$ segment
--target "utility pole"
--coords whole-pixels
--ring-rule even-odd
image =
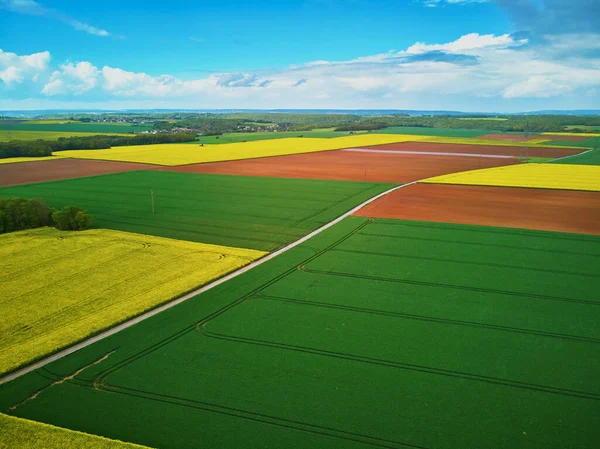
[[[154,196],[152,188],[151,190],[151,196],[152,210],[153,215],[155,213]]]

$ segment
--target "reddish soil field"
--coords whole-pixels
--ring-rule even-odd
[[[600,192],[578,192],[574,191],[500,187],[422,184],[415,184],[395,191],[379,199],[356,212],[359,216],[482,225],[600,235]]]
[[[416,155],[350,152],[341,150],[312,153],[224,162],[196,164],[176,167],[162,167],[161,170],[198,173],[207,173],[273,177],[368,181],[404,183],[444,174],[481,168],[509,165],[515,163],[516,159],[499,159],[451,156]]]
[[[540,135],[536,137],[543,138],[547,138],[552,140],[567,141],[583,141],[591,138],[595,136],[571,136],[555,135],[551,135],[547,134],[549,135]]]
[[[25,162],[4,164],[0,164],[0,186],[6,186],[74,178],[88,176],[139,170],[155,169],[158,167],[151,165],[134,163],[76,159],[58,159],[52,160]]]
[[[507,134],[494,133],[476,137],[479,139],[484,139],[505,141],[512,142],[523,142],[523,141],[535,139],[539,137],[538,135],[528,134],[526,139],[524,134]]]
[[[483,154],[503,155],[520,157],[523,151],[521,146],[504,146],[482,145],[454,144],[446,144],[430,142],[403,142],[399,143],[365,147],[363,148],[369,148],[383,150],[412,151],[435,152],[460,153]],[[555,148],[539,148],[529,147],[527,153],[528,157],[540,157],[557,158],[580,153],[584,150],[579,150]]]

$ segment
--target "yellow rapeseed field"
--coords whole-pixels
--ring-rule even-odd
[[[592,137],[596,137],[600,136],[600,133],[584,133],[564,132],[545,132],[541,134],[547,135],[566,136],[579,136]]]
[[[600,191],[600,166],[563,164],[539,164],[532,163],[469,171],[430,178],[422,182],[432,183],[476,185],[540,188],[593,191]]]
[[[0,158],[0,164],[6,164],[24,162],[38,161],[51,160],[55,160],[61,158],[60,153],[55,153],[57,154],[53,156],[41,157],[20,157],[4,158]]]
[[[2,261],[0,300],[0,373],[7,372],[165,302],[242,266],[266,254],[259,251],[190,242],[110,230],[91,230],[79,232],[67,232],[49,228],[31,230],[0,235],[0,257]]]
[[[388,143],[423,140],[428,136],[420,136],[393,134],[363,134],[334,138],[287,138],[214,145],[174,144],[165,144],[115,147],[104,150],[74,150],[61,152],[61,156],[65,157],[95,159],[132,162],[141,162],[153,164],[172,166],[199,163],[234,160],[314,152]]]
[[[47,449],[148,449],[144,446],[113,440],[98,436],[62,428],[26,419],[11,416],[0,413],[0,426],[1,430],[0,449],[30,449],[34,448]]]

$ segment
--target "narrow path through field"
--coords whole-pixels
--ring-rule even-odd
[[[354,148],[350,149],[345,149],[340,151],[354,152],[369,153],[400,154],[423,155],[447,156],[466,157],[494,158],[505,159],[514,159],[515,156],[489,154],[462,153],[448,152],[435,152],[413,151],[385,150]]]
[[[117,326],[111,328],[83,341],[25,367],[4,376],[0,377],[0,384],[6,383],[55,361],[117,333],[136,324],[175,306],[197,295],[207,291],[260,265],[303,243],[338,223],[358,210],[385,195],[401,188],[415,184],[420,181],[414,181],[409,183],[394,187],[367,200],[330,222],[290,244],[217,280],[210,283],[170,302],[142,314]]]

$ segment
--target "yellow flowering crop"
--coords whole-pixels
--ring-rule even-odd
[[[592,137],[596,137],[600,136],[600,133],[585,133],[565,132],[545,132],[541,134],[547,135],[566,136],[579,136]]]
[[[85,433],[62,428],[26,419],[14,417],[0,413],[0,426],[2,430],[2,437],[0,441],[0,448],[21,449],[41,448],[46,449],[82,449],[145,449],[146,446],[123,442]]]
[[[267,253],[259,251],[190,242],[110,230],[91,230],[79,232],[62,232],[49,227],[0,235],[0,257],[2,261],[0,300],[0,373],[9,371],[73,343],[125,319],[139,314],[240,267]]]
[[[523,142],[516,142],[496,140],[487,139],[471,138],[451,137],[425,136],[425,139],[421,139],[422,141],[439,143],[442,144],[455,144],[478,145],[501,146],[526,146],[536,148],[542,147],[543,148],[571,148],[581,150],[581,148],[567,145],[545,145],[543,144],[552,140],[548,138],[541,137]]]
[[[60,152],[61,156],[65,157],[148,163],[153,164],[173,166],[197,163],[223,161],[305,153],[399,142],[424,140],[427,136],[420,136],[393,134],[361,134],[334,138],[289,138],[243,142],[216,145],[182,144],[164,144],[114,147],[106,150],[73,150]]]
[[[52,156],[38,157],[20,157],[4,158],[0,158],[0,164],[6,164],[23,162],[38,161],[51,160],[55,160],[61,158],[60,153],[55,153],[57,154]]]
[[[575,190],[600,191],[600,166],[563,164],[539,164],[532,163],[469,171],[430,178],[422,182],[432,183],[476,185],[524,187]]]

